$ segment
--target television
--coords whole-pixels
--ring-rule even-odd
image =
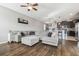
[[[19,18],[18,19],[18,23],[27,24],[28,24],[28,20],[23,19]]]

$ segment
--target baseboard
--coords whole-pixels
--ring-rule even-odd
[[[0,42],[0,44],[7,43],[9,41],[3,41],[5,42]]]

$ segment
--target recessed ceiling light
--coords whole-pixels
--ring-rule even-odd
[[[59,21],[58,25],[62,24],[60,23]]]
[[[70,13],[71,16],[74,14]]]

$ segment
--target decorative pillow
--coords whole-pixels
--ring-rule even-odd
[[[52,36],[52,32],[49,32],[48,35],[48,37],[51,37]]]
[[[30,31],[29,34],[30,35],[35,35],[35,32],[34,31]]]
[[[29,31],[24,31],[26,32],[22,32],[26,35],[25,36],[29,35],[28,32]]]
[[[26,35],[22,32],[21,31],[21,36],[25,36]]]

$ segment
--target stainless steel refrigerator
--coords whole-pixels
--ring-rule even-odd
[[[77,46],[79,49],[79,22],[77,23],[75,23],[75,38],[77,41]]]
[[[79,22],[77,23],[75,23],[75,36],[76,40],[78,40],[79,42]]]

